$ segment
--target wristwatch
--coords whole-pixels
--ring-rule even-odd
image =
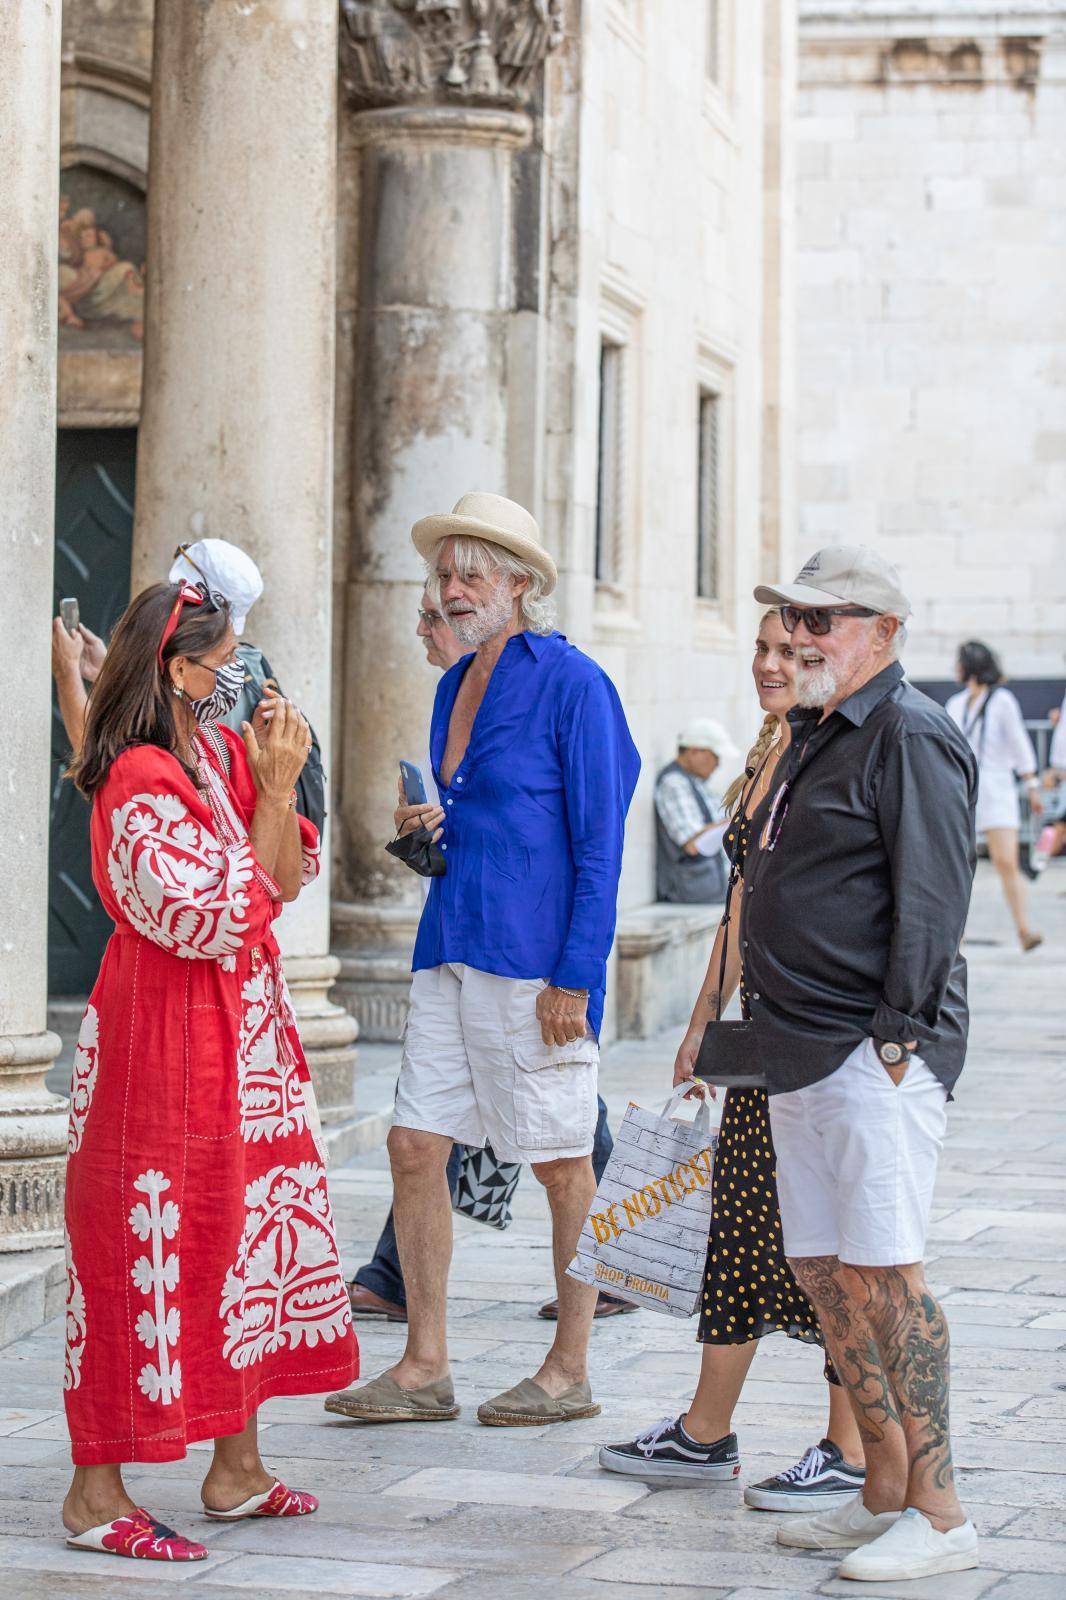
[[[907,1045],[894,1041],[883,1041],[873,1040],[874,1048],[882,1064],[886,1067],[896,1067],[909,1062],[913,1052]]]

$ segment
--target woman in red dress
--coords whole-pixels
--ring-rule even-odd
[[[130,1499],[122,1483],[121,1463],[179,1460],[195,1440],[216,1441],[201,1495],[207,1516],[299,1516],[318,1507],[313,1496],[285,1488],[263,1467],[256,1441],[256,1409],[271,1395],[314,1393],[346,1387],[357,1370],[357,1353],[329,1204],[317,1112],[271,925],[283,906],[318,874],[318,833],[293,807],[294,786],[311,744],[308,724],[288,701],[238,736],[212,720],[233,705],[243,674],[225,600],[200,586],[156,584],[136,598],[120,621],[90,699],[85,738],[71,775],[93,804],[91,831],[94,882],[115,927],[82,1026],[73,1069],[67,1186],[68,1292],[65,1398],[75,1472],[62,1513],[71,1545],[153,1560],[198,1559],[206,1549],[176,1535]]]

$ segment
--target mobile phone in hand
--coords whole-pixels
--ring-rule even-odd
[[[426,804],[428,799],[421,770],[417,765],[405,760],[400,760],[399,764],[406,804],[410,806]]]
[[[80,621],[80,613],[79,602],[76,597],[61,598],[60,607],[60,615],[62,623],[67,632],[72,636],[77,632]]]

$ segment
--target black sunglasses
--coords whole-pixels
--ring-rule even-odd
[[[780,617],[783,626],[788,633],[793,633],[801,621],[812,636],[823,636],[829,634],[834,618],[845,617],[869,618],[879,614],[872,609],[858,606],[833,608],[817,607],[806,608],[794,605],[783,605],[780,609]]]

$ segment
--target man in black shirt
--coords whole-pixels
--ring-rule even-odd
[[[977,1539],[955,1493],[948,1426],[948,1328],[926,1284],[922,1258],[949,1092],[963,1066],[967,1027],[965,967],[959,953],[975,863],[973,815],[977,775],[968,745],[944,711],[906,683],[897,658],[910,608],[895,569],[867,548],[840,546],[815,554],[792,585],[755,590],[758,602],[778,606],[796,652],[798,696],[790,748],[776,787],[754,818],[755,848],[746,862],[741,937],[751,1012],[765,1047],[785,1249],[795,1274],[817,1307],[828,1347],[850,1394],[866,1449],[867,1477],[861,1498],[778,1534],[785,1545],[844,1550],[840,1576],[878,1581],[913,1578],[977,1565]]]

